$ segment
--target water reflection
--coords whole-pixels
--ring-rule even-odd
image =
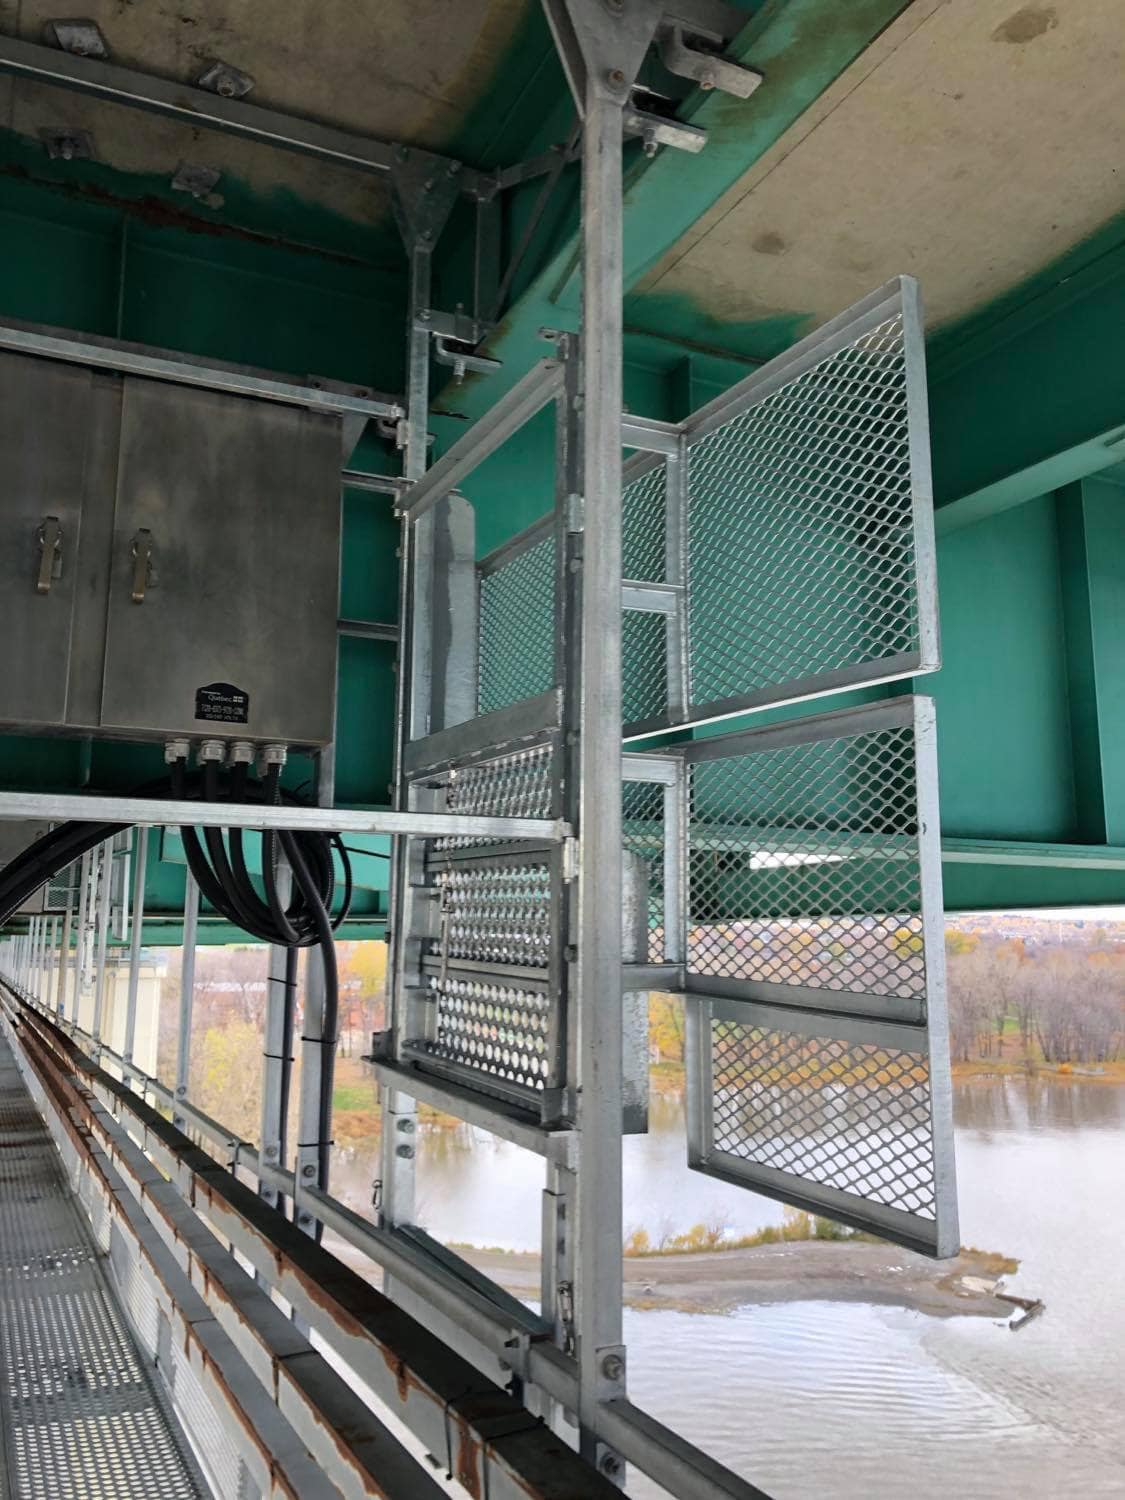
[[[725,1318],[667,1312],[629,1312],[630,1386],[636,1398],[780,1500],[830,1493],[839,1500],[949,1500],[1014,1500],[1058,1494],[1094,1497],[1125,1495],[1125,1431],[1120,1394],[1125,1366],[1125,1299],[1121,1294],[1120,1247],[1125,1235],[1122,1129],[1125,1124],[1125,1087],[1102,1083],[1009,1078],[957,1084],[955,1106],[962,1241],[1021,1259],[1012,1290],[1045,1298],[1047,1313],[1017,1335],[985,1318],[937,1320],[885,1307],[809,1302],[748,1308]],[[516,1248],[538,1247],[542,1162],[469,1127],[424,1132],[419,1157],[419,1217],[441,1238]],[[651,1133],[625,1142],[626,1226],[644,1224],[654,1237],[713,1221],[739,1233],[780,1219],[779,1205],[686,1170],[681,1100],[654,1098]],[[376,1157],[369,1150],[344,1163],[336,1184],[367,1206]],[[628,1491],[643,1500],[658,1493],[637,1476]]]

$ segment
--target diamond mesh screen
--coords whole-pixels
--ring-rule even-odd
[[[544,538],[521,551],[494,569],[481,572],[479,584],[479,669],[478,708],[482,715],[547,691],[555,684],[555,641],[556,541],[550,532]]]
[[[901,311],[764,396],[688,446],[688,532],[692,715],[702,717],[744,698],[766,702],[807,695],[879,675],[878,663],[903,676],[921,649],[907,375],[908,358],[923,358],[908,348]]]
[[[824,720],[813,721],[806,740],[703,761],[691,767],[691,837],[688,973],[749,981],[757,984],[924,1000],[926,984],[913,729],[904,725],[836,735]]]
[[[726,1020],[711,1020],[710,1037],[713,1102],[713,1149],[747,1164],[791,1176],[796,1197],[811,1183],[931,1221],[937,1216],[929,1070],[926,1052],[860,1044],[830,1035],[801,1034]]]
[[[626,781],[622,789],[623,840],[625,848],[645,859],[648,878],[648,963],[664,962],[665,921],[678,921],[678,913],[665,914],[664,905],[664,789],[662,785],[650,782]]]
[[[434,1036],[419,1045],[426,1053],[500,1083],[540,1092],[548,1085],[550,1074],[551,999],[547,993],[493,979],[476,979],[430,976],[427,989],[436,1011]]]
[[[622,621],[622,715],[624,724],[628,727],[665,715],[667,707],[667,617],[662,613],[625,610]]]
[[[626,580],[652,582],[665,581],[666,485],[666,469],[662,461],[622,488],[622,577]]]

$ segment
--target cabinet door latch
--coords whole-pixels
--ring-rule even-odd
[[[142,527],[134,535],[131,545],[131,553],[133,564],[131,598],[133,603],[140,604],[144,602],[147,589],[155,586],[157,581],[153,557],[153,542],[151,530]]]
[[[36,587],[39,594],[49,594],[52,582],[62,578],[62,565],[63,561],[62,548],[63,534],[59,519],[55,516],[45,516],[38,529],[37,536],[40,554],[39,568]]]

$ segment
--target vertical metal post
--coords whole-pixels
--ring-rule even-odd
[[[73,964],[73,972],[74,980],[70,1021],[72,1031],[77,1024],[80,999],[89,904],[89,889],[93,855],[91,851],[87,851],[82,855],[79,878],[79,900],[77,925]]]
[[[95,1046],[94,1050],[95,1060],[100,1054],[105,1006],[105,994],[111,907],[113,864],[113,839],[108,839],[100,847],[100,882],[98,893],[95,1002],[92,1030]]]
[[[58,950],[55,983],[55,998],[54,1007],[57,1017],[62,1018],[65,1013],[66,973],[69,960],[69,952],[72,928],[74,900],[73,881],[73,869],[67,871],[67,890],[60,945]]]
[[[404,477],[419,480],[427,468],[430,382],[430,333],[425,320],[432,292],[432,253],[456,198],[456,184],[444,168],[435,169],[421,153],[407,153],[392,176],[395,210],[410,262]],[[402,750],[409,740],[428,732],[431,697],[430,616],[435,517],[431,512],[412,523],[405,519],[402,527],[393,799],[396,810],[409,806],[409,794],[402,775]],[[414,1215],[415,1169],[413,1149],[408,1156],[397,1149],[407,1135],[414,1139],[417,1101],[399,1090],[381,1089],[382,1121],[380,1219],[386,1225],[411,1222]],[[409,839],[395,838],[390,894],[390,939],[395,958],[391,968],[396,980],[390,997],[392,1034],[401,1039],[406,1004],[404,956],[409,924]]]
[[[133,892],[132,899],[132,921],[125,1028],[122,1055],[126,1063],[132,1063],[134,1054],[144,915],[144,895],[147,859],[148,827],[140,826],[136,831]],[[131,1075],[126,1071],[125,1081],[131,1085]]]
[[[663,787],[664,846],[663,851],[663,891],[664,958],[666,963],[681,964],[686,962],[687,931],[688,825],[688,773],[684,761],[678,761],[676,781]]]
[[[294,1207],[297,1225],[310,1236],[315,1233],[316,1222],[312,1213],[302,1205],[302,1189],[320,1185],[318,1157],[320,1138],[320,1116],[322,1085],[322,1056],[324,1041],[324,1014],[325,992],[324,960],[320,948],[309,950],[306,974],[301,1042],[301,1067],[294,1186]]]
[[[286,1122],[283,1117],[283,1074],[287,1059],[284,1055],[286,1010],[295,1004],[295,996],[288,988],[288,949],[274,945],[269,951],[266,1012],[263,1041],[263,1078],[260,1134],[263,1160],[271,1166],[286,1166],[282,1159],[281,1144]],[[278,892],[283,904],[289,904],[289,868],[281,861],[277,873]],[[260,1177],[258,1187],[259,1195],[272,1206],[278,1206],[280,1194]]]
[[[49,956],[47,974],[45,979],[44,990],[41,999],[46,1009],[50,1009],[52,991],[57,988],[57,981],[56,977],[61,965],[61,951],[59,945],[59,920],[58,916],[52,916],[50,926]]]
[[[187,1099],[190,1075],[190,1060],[194,991],[195,966],[199,905],[199,887],[190,873],[186,875],[181,972],[181,985],[175,1091],[176,1105]],[[186,1117],[174,1107],[173,1122],[180,1130],[186,1129]]]
[[[617,90],[591,68],[588,76],[582,161],[583,283],[582,319],[584,556],[580,698],[577,1011],[579,1060],[576,1320],[578,1337],[580,1446],[588,1460],[600,1460],[594,1432],[599,1404],[625,1394],[622,1336],[622,1029],[621,592],[622,248],[622,166],[624,75]]]

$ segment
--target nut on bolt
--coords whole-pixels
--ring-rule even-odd
[[[603,1357],[601,1365],[602,1374],[608,1380],[614,1382],[622,1380],[625,1374],[625,1360],[621,1354],[610,1352]]]
[[[623,1471],[623,1462],[619,1455],[608,1450],[601,1456],[599,1467],[602,1473],[611,1478],[617,1478]]]

